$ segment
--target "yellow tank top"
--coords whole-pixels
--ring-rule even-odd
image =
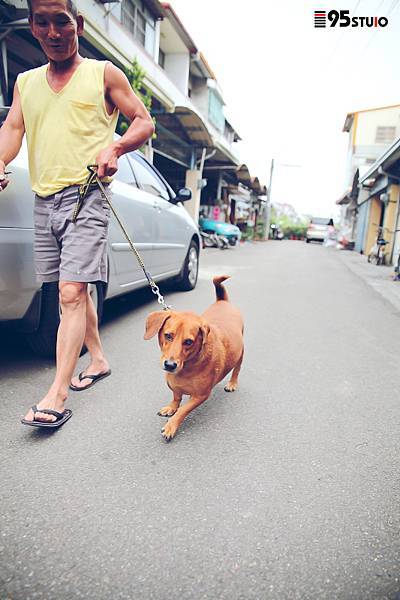
[[[39,195],[45,197],[55,193],[68,186],[84,183],[88,175],[87,165],[94,163],[99,151],[108,146],[112,142],[118,115],[117,109],[111,116],[107,113],[104,96],[104,73],[106,62],[85,58],[80,64],[69,81],[59,93],[54,92],[48,84],[46,76],[48,64],[20,74],[17,79],[17,83],[20,95],[28,148],[29,166],[32,190]]]

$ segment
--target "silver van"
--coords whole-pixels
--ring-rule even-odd
[[[197,282],[200,241],[198,227],[181,203],[191,198],[191,191],[185,187],[176,194],[162,176],[145,158],[140,152],[136,151],[119,159],[119,169],[111,186],[113,194],[113,205],[138,249],[148,270],[156,282],[174,278],[178,289],[192,290]],[[9,185],[0,195],[0,321],[24,333],[33,351],[43,356],[54,356],[57,330],[60,318],[58,294],[58,282],[39,285],[36,280],[33,259],[33,210],[34,196],[31,190],[28,169],[27,150],[25,144],[16,158],[7,168],[11,172]],[[90,292],[95,302],[100,321],[104,300],[147,286],[147,280],[128,244],[115,218],[111,216],[108,241],[109,281],[107,285],[98,282],[90,285]]]

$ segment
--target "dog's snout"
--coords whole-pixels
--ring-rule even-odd
[[[170,372],[171,372],[175,371],[178,365],[177,362],[176,362],[172,360],[165,360],[164,363],[164,369]]]

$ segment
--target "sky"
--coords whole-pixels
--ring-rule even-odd
[[[245,0],[170,0],[172,6],[214,72],[223,93],[226,116],[243,140],[236,147],[240,160],[248,165],[251,175],[256,176],[265,184],[269,184],[271,160],[275,159],[271,190],[271,201],[292,204],[298,213],[319,216],[335,216],[338,212],[336,201],[346,189],[345,172],[348,137],[342,130],[348,112],[400,103],[399,51],[400,47],[400,0],[360,0],[308,3],[297,0]],[[314,28],[314,10],[348,10],[351,17],[387,17],[388,25],[384,28],[338,27]]]

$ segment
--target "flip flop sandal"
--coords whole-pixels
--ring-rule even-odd
[[[34,414],[34,421],[29,421],[25,419],[21,419],[21,423],[27,425],[36,427],[51,428],[57,428],[64,424],[72,415],[72,411],[66,408],[62,413],[49,409],[39,409],[36,404],[31,407]],[[56,421],[51,422],[47,422],[41,421],[35,419],[35,414],[38,412],[48,414],[56,417]]]
[[[87,389],[91,387],[97,382],[111,375],[111,369],[107,371],[108,372],[92,375],[86,375],[83,370],[78,376],[80,382],[84,379],[92,379],[91,383],[88,384],[82,387],[73,386],[72,382],[69,386],[70,389],[74,391],[82,391]]]

